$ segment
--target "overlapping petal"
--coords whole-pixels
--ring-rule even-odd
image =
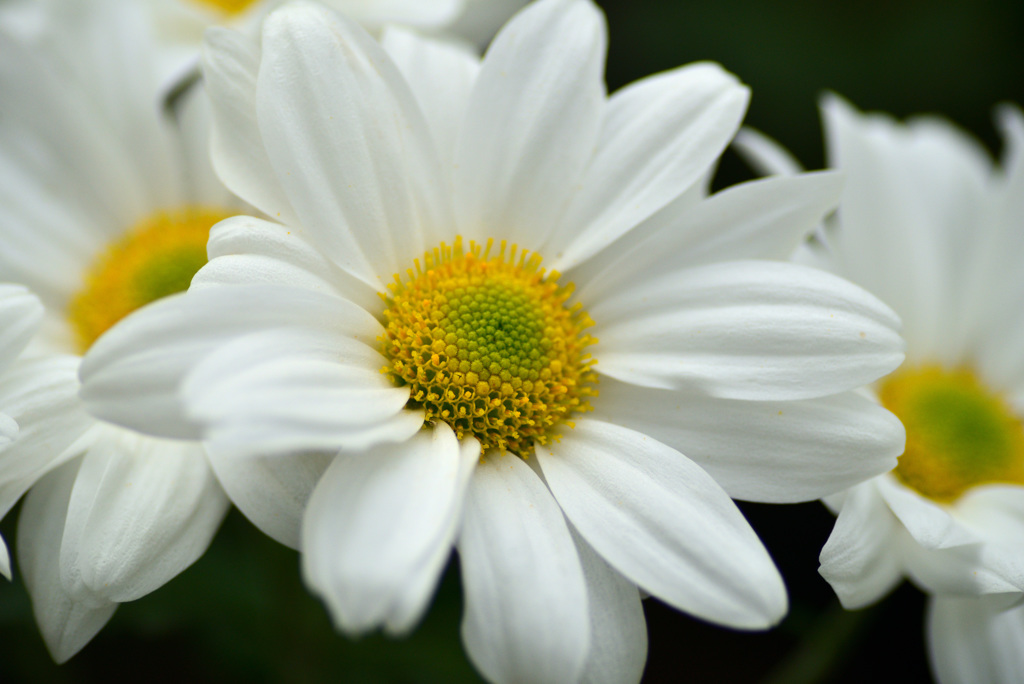
[[[926,631],[930,658],[939,684],[958,684],[962,682],[988,682],[994,684],[1012,684],[1019,681],[1020,673],[1024,671],[1024,651],[1019,647],[1024,641],[1024,607],[1007,609],[997,602],[970,597],[935,597],[929,600]]]
[[[684,195],[639,225],[622,239],[569,274],[578,288],[581,301],[596,301],[637,280],[689,267],[739,259],[787,259],[828,211],[832,210],[839,198],[842,182],[839,174],[828,172],[753,181],[728,188],[699,203]]]
[[[188,370],[225,341],[256,331],[295,326],[300,329],[335,331],[339,338],[374,340],[383,332],[380,324],[361,308],[345,300],[305,289],[262,286],[211,288],[166,298],[136,312],[109,331],[91,347],[82,365],[82,397],[93,414],[101,418],[159,436],[184,439],[200,437],[201,432],[197,423],[186,416],[178,396],[178,390]]]
[[[852,609],[859,608],[874,602],[891,590],[902,578],[903,562],[898,539],[899,523],[877,492],[873,481],[851,488],[845,495],[840,513],[832,533],[821,552],[819,572],[831,585],[845,608]]]
[[[4,372],[15,360],[38,329],[43,317],[43,307],[40,300],[21,285],[0,284],[0,373]]]
[[[877,490],[893,513],[916,542],[926,549],[938,549],[978,542],[982,540],[954,517],[946,507],[932,501],[913,490],[900,484],[894,478],[886,477],[879,479],[876,483]]]
[[[382,45],[393,60],[412,90],[431,130],[444,173],[451,174],[455,145],[472,89],[480,69],[480,59],[463,46],[423,38],[411,31],[397,27],[388,27],[381,39]]]
[[[469,240],[510,239],[526,249],[537,250],[563,216],[597,144],[605,94],[602,76],[606,47],[606,33],[603,16],[589,0],[542,0],[514,17],[493,40],[473,89],[455,151],[454,191],[458,233]]]
[[[333,454],[313,453],[301,453],[263,457],[253,456],[222,444],[207,444],[206,449],[210,464],[229,499],[259,529],[278,542],[294,549],[300,549],[300,528],[309,497],[333,458]]]
[[[304,577],[312,589],[324,597],[337,625],[345,631],[359,633],[382,625],[389,633],[405,633],[415,625],[426,608],[440,574],[451,553],[458,528],[466,487],[479,457],[479,444],[470,439],[460,444],[450,426],[442,423],[397,445],[379,448],[370,453],[344,453],[337,456],[318,484],[310,500],[302,531]]]
[[[4,516],[39,477],[68,460],[73,455],[65,450],[95,422],[84,410],[77,396],[79,386],[77,380],[78,359],[70,356],[54,356],[20,361],[7,372],[0,384],[0,405],[18,427],[17,440],[5,447],[0,458],[0,519]]]
[[[898,319],[884,304],[854,285],[830,274],[793,264],[766,262],[724,262],[680,271],[657,274],[621,288],[587,307],[595,322],[594,334],[600,341],[592,353],[600,359],[599,372],[638,385],[671,389],[695,388],[721,398],[756,400],[802,399],[834,394],[861,386],[896,368],[903,359]]]
[[[210,152],[212,164],[221,181],[238,196],[267,215],[290,225],[296,224],[292,207],[275,175],[264,145],[256,116],[256,84],[260,55],[258,42],[242,34],[218,28],[210,28],[204,44],[204,74],[210,99],[213,124],[210,134],[211,141]]]
[[[117,603],[98,597],[96,601],[85,603],[75,600],[62,584],[60,558],[71,491],[81,462],[76,460],[44,477],[32,490],[26,500],[19,518],[18,533],[18,558],[23,577],[31,598],[35,617],[49,652],[56,662],[63,663],[84,647],[106,623],[117,609]]]
[[[573,195],[570,209],[555,235],[545,244],[544,253],[550,255],[552,268],[564,271],[591,256],[675,199],[707,173],[736,131],[746,109],[750,92],[717,64],[697,63],[637,81],[608,98],[597,148],[587,168],[580,190]]]
[[[588,608],[591,622],[589,655],[580,681],[589,684],[615,684],[640,681],[647,658],[647,628],[638,588],[606,563],[575,531],[570,528],[583,569],[587,588]]]
[[[74,216],[84,218],[89,224],[53,225],[50,230],[72,235],[93,229],[101,234],[110,227],[102,224],[126,225],[143,210],[147,190],[123,144],[118,141],[115,130],[107,123],[90,98],[83,93],[80,86],[58,76],[53,67],[42,56],[4,34],[0,40],[0,77],[5,87],[5,130],[1,156],[16,161],[20,170],[10,177],[47,178],[53,187],[60,187],[59,200]],[[73,225],[79,230],[60,230]]]
[[[402,442],[417,432],[424,421],[422,411],[404,409],[409,398],[409,387],[395,387],[380,370],[387,363],[379,353],[361,341],[320,331],[275,329],[241,337],[219,347],[194,368],[180,389],[190,419],[204,426],[204,439],[260,456],[315,450],[361,450],[382,442]]]
[[[831,165],[847,173],[839,216],[843,229],[837,236],[837,254],[841,256],[840,274],[849,276],[890,305],[904,320],[904,333],[915,362],[937,359],[953,361],[963,346],[951,343],[950,335],[968,334],[957,306],[946,305],[959,300],[957,288],[967,267],[971,230],[983,212],[984,186],[988,163],[982,148],[948,125],[923,119],[903,128],[882,115],[862,116],[839,98],[828,97],[822,105]]]
[[[578,554],[561,511],[542,481],[524,461],[512,455],[488,454],[476,468],[467,491],[462,528],[458,543],[465,601],[462,638],[472,662],[490,682],[515,682],[558,683],[577,680],[582,675],[590,648],[590,622],[585,578]]]
[[[368,3],[363,0],[331,0],[331,5],[343,14],[352,15],[372,25],[382,25],[394,22],[422,26],[441,26],[454,20],[464,7],[467,0],[378,0]]]
[[[201,444],[161,440],[102,424],[93,427],[94,435],[78,470],[68,503],[59,563],[61,581],[72,600],[86,604],[107,601],[126,602],[142,597],[169,581],[204,553],[228,508],[227,500],[208,465]]]
[[[452,217],[450,199],[429,129],[408,85],[381,46],[354,22],[312,5],[298,4],[271,15],[264,24],[262,60],[257,78],[256,113],[268,158],[302,226],[336,263],[380,292],[395,273],[403,273],[411,259],[451,237]]]
[[[787,607],[783,582],[762,544],[729,497],[711,477],[679,452],[645,435],[626,428],[592,419],[582,419],[554,446],[537,448],[537,458],[553,494],[580,535],[608,562],[631,581],[669,604],[706,619],[740,628],[755,629],[768,627],[781,619]]]
[[[600,384],[600,400],[595,402],[595,417],[634,429],[676,448],[708,472],[733,498],[764,502],[783,503],[812,500],[842,490],[895,467],[897,456],[903,452],[905,432],[897,418],[870,400],[852,392],[805,401],[741,401],[709,397],[705,395],[645,388],[603,377]]]

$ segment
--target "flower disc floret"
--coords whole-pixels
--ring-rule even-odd
[[[410,386],[410,407],[424,409],[427,423],[442,421],[450,425],[460,439],[471,435],[480,441],[483,449],[502,449],[526,458],[535,444],[544,444],[556,436],[555,428],[575,413],[591,410],[587,398],[596,395],[594,361],[585,349],[596,341],[584,331],[593,324],[579,303],[567,305],[573,286],[559,286],[557,272],[545,273],[538,255],[501,243],[499,254],[492,256],[493,240],[484,247],[472,242],[466,251],[460,237],[450,246],[443,243],[408,270],[405,280],[397,274],[386,298],[384,353],[390,364],[385,370],[400,383]]]
[[[898,372],[885,381],[879,392],[881,403],[903,421],[907,434],[906,448],[894,473],[902,482],[927,497],[940,502],[951,502],[973,486],[988,483],[1007,483],[1024,484],[1024,427],[1003,398],[990,390],[967,368],[945,369],[933,364]]]
[[[69,303],[68,318],[76,334],[80,350],[85,352],[99,336],[125,316],[144,305],[188,288],[194,275],[207,261],[206,247],[211,226],[231,215],[227,212],[212,208],[192,206],[176,210],[156,212],[140,222],[122,238],[98,256],[86,275],[85,285]]]

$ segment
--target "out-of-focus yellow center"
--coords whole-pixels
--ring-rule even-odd
[[[1024,427],[1003,398],[983,385],[972,371],[966,368],[951,370],[932,365],[899,371],[886,379],[879,393],[882,404],[898,416],[906,427],[907,443],[895,473],[902,482],[927,497],[942,502],[952,502],[973,486],[988,483],[1007,483],[1024,484]]]
[[[192,0],[197,3],[229,15],[236,15],[241,13],[248,9],[259,0]]]
[[[471,436],[479,440],[483,449],[502,449],[527,458],[534,444],[544,444],[557,437],[555,428],[575,413],[591,410],[587,398],[596,394],[597,377],[587,347],[597,341],[584,331],[594,323],[578,304],[567,305],[573,286],[559,286],[557,272],[545,273],[538,255],[501,244],[499,254],[492,255],[493,240],[484,247],[471,242],[467,251],[458,237],[453,245],[440,244],[403,277],[397,275],[386,296],[384,354],[391,364],[383,370],[411,389],[410,407],[425,409],[427,422],[445,421],[460,438]]]
[[[187,289],[193,276],[207,261],[206,246],[211,226],[231,215],[226,211],[202,207],[187,207],[176,211],[162,211],[147,217],[99,256],[86,274],[85,285],[69,303],[68,316],[76,335],[80,351],[86,351],[98,337],[122,318],[144,305],[161,298]]]

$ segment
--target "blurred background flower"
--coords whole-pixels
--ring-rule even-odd
[[[720,62],[752,88],[753,96],[746,123],[775,137],[809,169],[824,165],[817,102],[823,89],[838,91],[865,110],[885,110],[899,117],[922,112],[939,112],[974,134],[995,153],[1001,140],[990,118],[994,103],[1008,100],[1024,104],[1024,4],[1004,0],[940,5],[917,0],[860,3],[764,2],[745,0],[693,3],[674,0],[596,0],[608,15],[610,42],[607,77],[611,90],[651,73],[703,58]],[[480,681],[462,652],[458,631],[462,605],[456,568],[450,568],[424,624],[408,640],[396,641],[374,635],[355,642],[335,634],[326,612],[300,583],[297,554],[269,539],[232,511],[208,553],[190,569],[151,596],[122,608],[99,637],[65,666],[53,665],[32,621],[27,595],[17,573],[13,583],[0,583],[0,681],[107,682],[113,673],[128,681],[471,682]],[[780,566],[791,592],[791,614],[778,630],[748,635],[710,627],[651,600],[646,601],[650,646],[645,682],[795,682],[928,681],[921,623],[923,596],[906,584],[879,607],[855,613],[842,612],[829,586],[817,574],[818,554],[835,520],[822,505],[815,503],[796,506],[740,505]],[[725,155],[715,187],[727,186],[752,175],[738,158]],[[8,516],[0,531],[10,540],[14,516]]]

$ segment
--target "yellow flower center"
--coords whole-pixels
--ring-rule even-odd
[[[179,210],[159,212],[146,218],[99,256],[86,274],[85,285],[71,301],[68,310],[68,318],[74,328],[81,352],[87,350],[98,337],[122,318],[144,305],[161,298],[187,289],[193,276],[207,261],[206,246],[211,226],[231,215],[224,211],[201,207],[188,207]]]
[[[927,497],[942,502],[951,502],[973,486],[988,483],[1007,483],[1024,484],[1024,426],[1002,397],[985,387],[971,370],[964,368],[949,370],[932,365],[899,371],[885,380],[880,392],[881,403],[898,416],[906,426],[907,442],[895,473],[902,482]]]
[[[193,1],[228,15],[236,15],[242,13],[257,2],[259,0],[195,0]]]
[[[480,441],[483,449],[503,449],[526,458],[534,446],[558,437],[554,430],[574,413],[591,410],[586,398],[596,395],[597,377],[587,347],[597,341],[583,331],[594,324],[579,304],[567,305],[573,286],[558,286],[558,272],[545,273],[539,256],[501,243],[499,255],[491,256],[493,240],[484,247],[472,242],[466,251],[459,237],[451,247],[443,243],[408,270],[406,279],[396,274],[389,295],[382,295],[389,306],[384,313],[387,334],[382,338],[383,352],[391,364],[383,370],[411,389],[410,407],[425,409],[427,423],[442,421],[450,425],[459,437],[472,436]]]

